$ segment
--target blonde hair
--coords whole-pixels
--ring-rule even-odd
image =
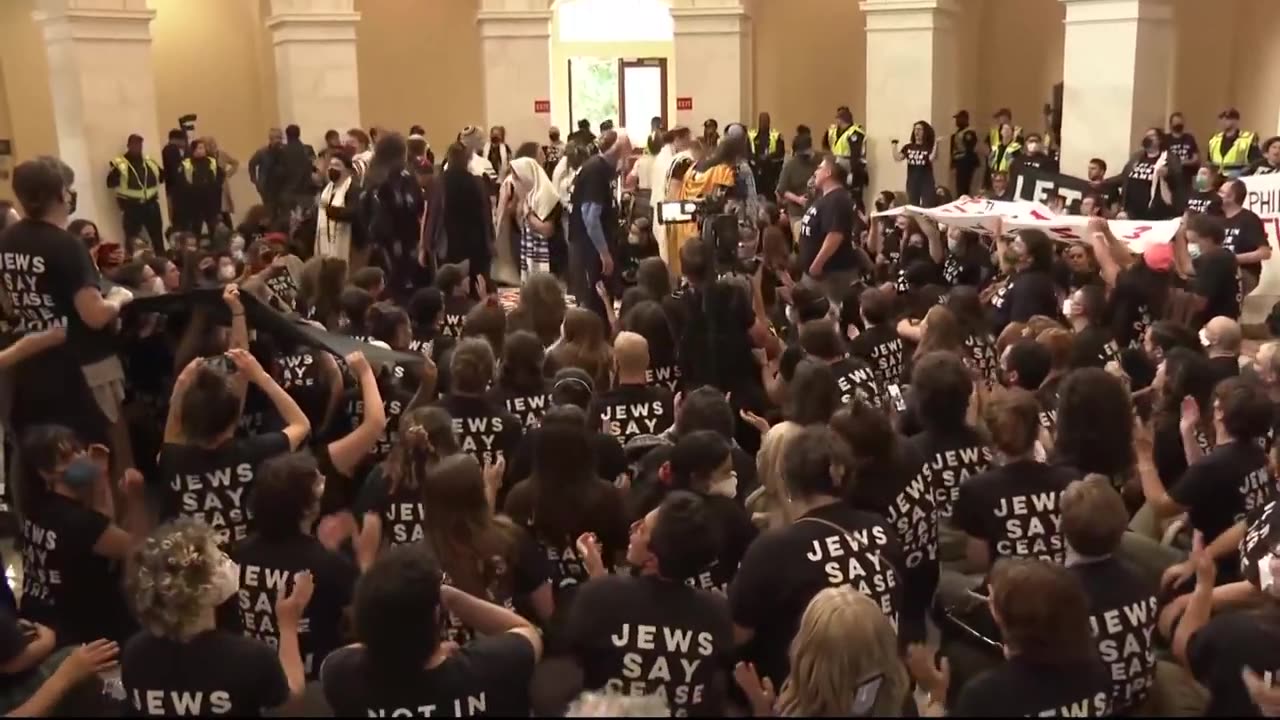
[[[783,474],[783,462],[785,451],[791,440],[803,431],[803,426],[787,421],[771,427],[762,439],[757,456],[757,472],[760,483],[758,489],[745,503],[754,516],[761,515],[766,518],[765,527],[778,527],[790,524],[794,518],[787,497]]]
[[[214,593],[213,582],[221,557],[217,547],[214,531],[204,523],[187,518],[181,518],[158,528],[130,556],[130,571],[126,576],[126,591],[136,616],[143,628],[157,636],[178,640],[185,640],[208,606]]]
[[[790,674],[783,686],[778,701],[779,714],[785,716],[846,716],[851,714],[859,686],[878,675],[884,676],[867,716],[900,716],[910,688],[907,672],[899,657],[896,632],[875,602],[846,585],[822,590],[808,604],[790,648]]]

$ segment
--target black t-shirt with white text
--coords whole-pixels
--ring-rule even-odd
[[[1261,508],[1249,512],[1246,517],[1246,534],[1241,540],[1238,549],[1240,560],[1240,576],[1261,590],[1259,565],[1265,562],[1269,562],[1277,545],[1280,544],[1280,512],[1275,512],[1280,505],[1274,498]]]
[[[847,356],[831,364],[841,396],[841,403],[848,403],[857,398],[874,407],[882,407],[885,400],[885,393],[880,384],[874,369],[859,356]]]
[[[1168,490],[1169,498],[1188,509],[1188,519],[1193,529],[1201,531],[1207,544],[1236,523],[1243,521],[1249,512],[1262,508],[1275,496],[1276,484],[1270,474],[1266,452],[1254,442],[1229,442],[1220,444],[1188,467],[1179,481]],[[1220,581],[1233,577],[1238,570],[1238,558],[1233,553],[1218,560]]]
[[[1112,682],[1112,705],[1117,715],[1126,715],[1146,700],[1154,681],[1156,660],[1152,640],[1158,615],[1155,583],[1114,558],[1073,563],[1067,568],[1079,579],[1089,601],[1091,629],[1098,644],[1099,658],[1107,666]]]
[[[500,458],[510,463],[520,442],[523,432],[519,419],[487,397],[468,396],[456,394],[449,394],[442,397],[436,404],[446,410],[452,418],[454,433],[459,443],[460,450],[472,455],[482,465],[496,463]]]
[[[467,296],[449,295],[444,300],[443,316],[440,331],[441,336],[456,338],[461,337],[463,326],[467,315],[475,304],[474,300]]]
[[[1204,716],[1213,717],[1259,717],[1260,713],[1250,698],[1241,677],[1244,668],[1250,668],[1261,676],[1266,685],[1275,685],[1280,669],[1280,616],[1273,607],[1216,614],[1208,623],[1192,636],[1187,646],[1188,666],[1197,682],[1209,691],[1210,697]]]
[[[932,470],[935,503],[940,521],[950,519],[962,485],[970,478],[986,471],[993,461],[993,451],[978,432],[971,427],[965,426],[949,432],[927,430],[910,438],[909,442]]]
[[[1209,247],[1194,262],[1195,275],[1194,292],[1205,298],[1206,304],[1199,316],[1201,325],[1213,317],[1222,316],[1234,319],[1239,318],[1242,299],[1242,290],[1238,273],[1239,267],[1235,254],[1224,247]]]
[[[1120,351],[1120,347],[1107,327],[1090,324],[1075,333],[1072,349],[1072,356],[1071,365],[1073,369],[1085,367],[1103,368],[1110,362],[1115,361]]]
[[[800,236],[798,240],[801,265],[802,269],[807,273],[829,234],[834,233],[841,235],[841,241],[835,252],[827,259],[822,269],[823,273],[834,271],[844,271],[856,269],[856,263],[853,245],[853,235],[855,219],[851,196],[845,188],[837,188],[815,199],[801,220]]]
[[[1231,251],[1238,255],[1252,252],[1268,244],[1268,240],[1265,228],[1259,216],[1250,210],[1243,209],[1232,217],[1223,216],[1224,237],[1223,248]],[[1256,277],[1261,271],[1261,262],[1239,264],[1241,269],[1251,273]]]
[[[658,435],[671,426],[674,420],[673,397],[665,387],[642,385],[620,385],[598,395],[594,398],[589,417],[598,418],[603,432],[616,438],[624,446],[631,440],[642,435]]]
[[[956,527],[972,537],[987,541],[992,564],[1001,557],[1036,558],[1061,563],[1065,560],[1065,543],[1061,531],[1060,497],[1066,486],[1079,475],[1068,468],[1024,460],[993,467],[961,484],[953,509],[953,520]]]
[[[989,333],[977,334],[972,333],[966,336],[964,344],[968,354],[966,365],[977,374],[979,379],[986,384],[988,388],[992,388],[999,384],[999,360],[996,353],[994,339]]]
[[[405,482],[393,483],[387,472],[385,464],[377,464],[368,474],[354,506],[355,515],[359,518],[370,512],[379,513],[382,517],[383,543],[393,546],[418,542],[424,539],[424,529],[422,524],[425,519],[425,511],[422,489]]]
[[[628,695],[659,695],[670,706],[673,716],[721,716],[725,712],[726,672],[734,652],[732,628],[726,600],[711,593],[676,582],[653,577],[614,576],[592,579],[578,591],[566,628],[569,647],[584,671],[584,687]]]
[[[1055,665],[1041,664],[1015,657],[973,679],[962,688],[954,705],[949,708],[948,716],[957,717],[1019,717],[1028,716],[1051,717],[1106,717],[1111,715],[1111,682],[1103,666],[1096,661]]]
[[[903,357],[903,343],[897,333],[896,328],[889,324],[885,324],[868,328],[849,343],[849,351],[851,356],[860,358],[870,365],[882,390],[891,393],[890,386],[898,387],[902,382],[904,364]]]
[[[993,329],[998,332],[1011,322],[1025,322],[1035,315],[1057,317],[1059,308],[1054,281],[1049,273],[1031,270],[1023,270],[1012,275],[1005,286],[993,296],[991,300],[994,312],[993,321]]]
[[[525,392],[507,388],[499,384],[492,389],[490,395],[492,400],[502,405],[509,412],[517,418],[525,432],[538,426],[547,409],[551,407],[551,394],[545,389],[535,392]]]
[[[120,654],[121,678],[126,694],[128,716],[217,716],[250,717],[260,716],[262,710],[281,706],[289,696],[288,683],[276,651],[263,643],[224,630],[207,630],[184,643],[143,632],[136,635],[124,646]]]
[[[276,432],[245,439],[235,439],[215,448],[204,448],[193,445],[164,444],[158,462],[164,502],[161,517],[166,520],[181,516],[203,521],[216,531],[219,546],[223,548],[248,536],[250,513],[248,495],[258,466],[265,460],[290,451],[289,440],[284,433]]]
[[[534,650],[528,639],[516,633],[501,633],[479,639],[460,648],[435,667],[419,669],[400,675],[389,674],[372,663],[363,645],[352,645],[333,652],[322,667],[321,678],[325,697],[337,717],[520,717],[529,715],[528,691],[535,664]]]
[[[1223,213],[1222,209],[1221,198],[1216,191],[1207,190],[1193,193],[1188,199],[1186,206],[1188,211],[1198,214],[1207,214],[1222,217]]]

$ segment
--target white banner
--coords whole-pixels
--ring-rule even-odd
[[[1262,263],[1262,269],[1258,286],[1249,297],[1266,296],[1273,298],[1280,295],[1280,173],[1239,178],[1244,182],[1247,192],[1244,207],[1256,213],[1262,218],[1273,253],[1272,257]],[[1270,309],[1269,303],[1264,303],[1261,307],[1255,306],[1250,307],[1244,322],[1260,322]]]
[[[1161,221],[1110,220],[1107,225],[1114,236],[1126,243],[1132,252],[1141,253],[1151,244],[1168,243],[1173,240],[1181,224],[1180,219]],[[1089,218],[1082,216],[1060,216],[1048,221],[1024,218],[1016,218],[1005,221],[1006,230],[1028,229],[1039,229],[1060,242],[1088,242],[1087,229]]]

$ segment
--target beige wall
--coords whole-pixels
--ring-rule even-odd
[[[808,124],[818,136],[832,121],[837,106],[848,105],[859,123],[865,121],[866,48],[865,21],[856,1],[850,0],[759,0],[753,7],[755,110],[770,112],[773,124],[789,143],[797,124]],[[755,117],[743,119],[754,124]]]
[[[415,123],[423,126],[439,160],[463,126],[484,123],[483,71],[480,61],[480,42],[475,19],[477,0],[356,0],[355,9],[361,13],[357,45],[361,122],[366,126],[382,126],[405,133]]]
[[[48,83],[48,66],[42,34],[32,18],[36,0],[2,0],[0,6],[0,79],[8,111],[3,125],[9,128],[8,138],[12,139],[17,162],[42,154],[57,153],[57,141],[53,121],[52,101]],[[10,183],[0,183],[0,197],[12,198]]]
[[[1043,105],[1052,98],[1052,86],[1063,79],[1064,7],[1059,0],[985,0],[976,34],[960,40],[961,54],[976,53],[977,86],[973,106],[969,108],[974,126],[985,130],[992,124],[991,116],[998,108],[1007,107],[1012,111],[1015,123],[1027,130],[1044,131]]]

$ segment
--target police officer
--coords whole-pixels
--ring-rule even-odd
[[[186,225],[183,229],[200,235],[205,226],[211,239],[221,219],[222,188],[225,181],[225,171],[209,153],[205,139],[197,139],[190,144],[190,156],[182,161],[180,179],[183,187],[177,195],[177,201],[181,214],[186,220]]]
[[[991,173],[998,171],[1009,171],[1007,165],[1003,168],[997,167],[1004,156],[998,155],[996,163],[992,163],[991,156],[1001,146],[1009,143],[1002,136],[1001,128],[1007,124],[1012,130],[1013,134],[1011,142],[1016,142],[1020,149],[1023,139],[1023,129],[1013,124],[1011,110],[1007,108],[999,108],[993,116],[994,122],[985,137],[986,154],[988,159],[984,181],[986,187],[991,188]]]
[[[1223,175],[1233,178],[1240,176],[1247,167],[1263,158],[1256,134],[1249,131],[1242,131],[1239,126],[1240,114],[1235,108],[1228,108],[1219,114],[1221,131],[1211,138],[1208,145],[1208,163],[1218,167]]]
[[[750,163],[755,176],[758,193],[773,197],[785,155],[785,143],[779,132],[771,127],[771,119],[768,112],[760,113],[757,128],[750,130],[748,134]]]
[[[868,177],[865,162],[865,130],[859,125],[854,123],[851,112],[847,106],[840,106],[836,112],[835,123],[830,126],[824,138],[823,147],[834,155],[843,167],[848,170],[848,182],[855,204],[862,208],[862,191],[866,184]]]
[[[978,137],[976,133],[970,126],[970,117],[967,110],[961,110],[954,115],[956,129],[951,137],[950,144],[952,167],[955,177],[955,193],[957,197],[973,193],[973,178],[980,164],[980,160],[977,153]]]
[[[143,137],[133,134],[128,137],[126,152],[112,160],[106,180],[106,188],[114,190],[121,213],[126,251],[132,253],[133,239],[139,237],[144,229],[153,248],[163,248],[162,220],[159,202],[160,186],[164,179],[160,165],[150,157],[143,154]]]

